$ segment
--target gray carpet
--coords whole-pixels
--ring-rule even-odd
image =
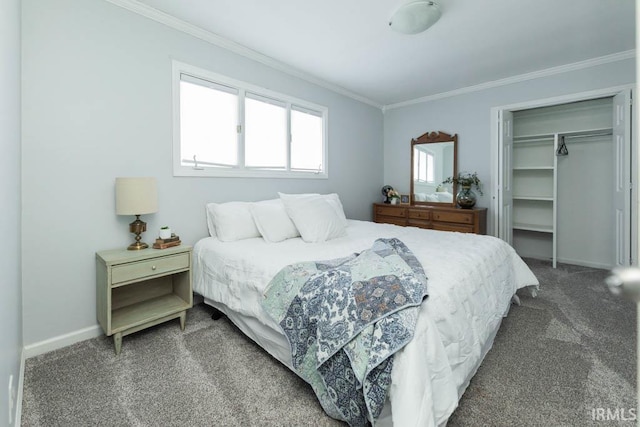
[[[212,322],[209,307],[198,305],[188,313],[186,330],[181,332],[177,320],[125,337],[120,356],[114,356],[112,339],[97,338],[27,360],[25,374],[22,421],[24,426],[345,426],[325,416],[310,387],[244,336],[225,319]],[[537,299],[522,291],[522,306],[513,306],[498,334],[494,345],[474,378],[449,422],[448,426],[546,426],[635,425],[633,421],[606,421],[592,419],[600,407],[619,419],[630,417],[629,409],[635,407],[635,305],[610,295],[603,284],[607,271],[563,265],[554,270],[546,262],[526,260],[543,285]]]

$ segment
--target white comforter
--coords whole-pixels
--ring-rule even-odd
[[[276,331],[281,329],[263,311],[260,304],[263,291],[273,276],[283,267],[296,262],[333,259],[369,248],[378,237],[397,237],[409,247],[422,264],[428,279],[429,297],[422,306],[413,340],[395,356],[390,395],[392,421],[395,426],[438,426],[446,422],[492,343],[502,318],[508,312],[511,298],[517,289],[539,283],[532,272],[509,245],[495,237],[429,230],[350,220],[346,237],[315,244],[305,243],[299,238],[273,244],[257,238],[224,243],[213,237],[202,239],[194,247],[194,290],[209,299],[223,304],[230,309],[245,316],[257,318],[261,323]],[[290,366],[290,356],[276,350],[270,352]]]

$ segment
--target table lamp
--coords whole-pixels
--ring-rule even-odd
[[[138,250],[148,248],[147,244],[141,241],[141,233],[146,231],[146,223],[140,220],[140,215],[154,213],[158,210],[157,186],[156,179],[152,177],[118,177],[115,182],[116,210],[116,215],[136,215],[136,220],[129,224],[129,230],[136,235],[135,242],[128,246],[127,250]]]

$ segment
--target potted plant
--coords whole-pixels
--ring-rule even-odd
[[[169,226],[164,226],[160,228],[160,230],[159,237],[162,239],[166,239],[170,238],[172,234],[171,230]]]
[[[478,177],[476,171],[472,174],[467,172],[462,172],[455,176],[449,177],[441,183],[444,184],[455,184],[458,188],[458,192],[456,196],[456,203],[462,208],[471,209],[476,203],[476,196],[472,189],[474,186],[480,194],[483,195],[481,187],[481,181]]]
[[[388,191],[387,196],[389,199],[391,204],[398,204],[400,200],[400,194],[394,189],[392,189]]]

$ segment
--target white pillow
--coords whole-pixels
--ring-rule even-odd
[[[452,202],[453,200],[453,196],[451,193],[444,191],[446,192],[439,192],[435,193],[438,199],[438,201],[443,202]]]
[[[235,201],[220,204],[214,203],[207,204],[207,210],[210,211],[215,230],[215,235],[222,241],[233,241],[262,236],[257,228],[250,210],[252,203]],[[210,229],[211,234],[211,225],[209,225]]]
[[[322,242],[336,238],[341,237],[345,235],[346,219],[341,218],[337,210],[336,196],[327,197],[322,195],[312,194],[294,195],[278,193],[284,205],[286,212],[295,225],[304,241],[310,243]]]
[[[215,220],[213,210],[213,206],[217,204],[215,203],[208,203],[205,208],[207,225],[210,237],[216,237]]]
[[[315,196],[319,196],[325,199],[335,211],[346,228],[348,224],[346,216],[344,212],[343,206],[337,193],[325,194],[324,195],[317,193],[306,193],[292,194],[278,193],[282,200],[283,195],[289,198],[302,197]]]
[[[348,224],[346,216],[344,212],[343,206],[341,202],[337,193],[333,193],[324,195],[325,198],[329,203],[335,210],[343,224],[346,229]]]
[[[267,242],[274,243],[301,236],[290,218],[287,214],[283,202],[279,199],[273,199],[252,204],[251,208],[251,212],[257,228],[262,236]]]

